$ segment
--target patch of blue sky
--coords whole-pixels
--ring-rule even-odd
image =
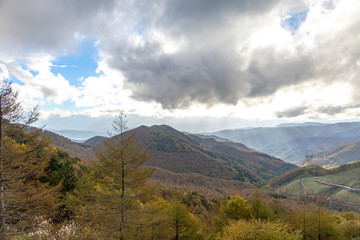
[[[139,36],[143,36],[148,30],[147,26],[143,25],[141,19],[137,19],[137,22],[136,20],[132,27],[132,30],[138,34]]]
[[[292,35],[294,35],[300,27],[301,23],[305,21],[308,13],[310,11],[307,9],[305,10],[296,12],[292,12],[286,17],[281,21],[281,26],[286,29],[290,31]]]
[[[92,40],[88,40],[80,43],[75,53],[70,54],[65,56],[57,57],[53,64],[54,65],[51,69],[51,72],[55,74],[55,75],[60,74],[69,81],[70,85],[76,86],[77,87],[81,85],[81,81],[78,79],[86,78],[92,76],[98,76],[102,73],[96,73],[97,66],[98,56],[98,51],[95,46],[95,42]]]
[[[17,85],[24,86],[25,84],[25,83],[21,81],[14,77],[15,76],[10,75],[8,81],[12,83],[19,84]]]

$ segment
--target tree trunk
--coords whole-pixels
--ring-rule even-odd
[[[305,206],[306,208],[305,202],[303,208],[304,208],[303,211],[303,240],[306,240],[306,217]]]
[[[318,230],[318,240],[321,240],[321,209],[319,205],[319,211],[318,209],[319,215]]]
[[[2,100],[0,96],[0,240],[6,239],[5,238],[5,206],[4,201],[5,201],[4,197],[5,195],[4,191],[3,170],[3,125],[2,106]]]
[[[179,223],[177,219],[176,222],[176,227],[175,225],[176,229],[176,234],[174,240],[179,240]]]
[[[123,126],[121,126],[120,130],[121,154],[121,210],[120,229],[120,240],[125,240],[124,235],[124,223],[125,205],[124,199],[125,197],[125,168],[124,155],[123,146],[124,148],[123,139]]]
[[[120,240],[124,240],[124,223],[125,205],[124,199],[125,195],[125,180],[124,182],[125,175],[124,164],[124,160],[122,159],[121,167],[122,175],[122,181],[121,198],[121,211],[120,228]]]

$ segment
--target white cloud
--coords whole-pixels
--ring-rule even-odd
[[[0,63],[0,83],[4,81],[5,80],[9,79],[10,77],[7,67],[4,64]]]
[[[48,54],[42,54],[38,53],[24,59],[27,69],[23,69],[16,61],[9,64],[9,74],[17,78],[23,84],[14,84],[20,93],[19,97],[22,102],[27,105],[33,105],[51,103],[61,104],[67,100],[75,100],[79,94],[79,91],[75,87],[70,85],[69,81],[59,74],[55,75],[51,72],[52,62],[56,58]]]

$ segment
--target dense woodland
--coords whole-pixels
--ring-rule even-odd
[[[155,169],[145,165],[152,153],[146,149],[133,132],[126,130],[126,117],[120,114],[114,121],[114,137],[105,139],[96,152],[96,159],[87,162],[53,146],[43,131],[25,127],[37,119],[38,113],[35,109],[26,115],[17,100],[17,92],[12,90],[11,84],[4,83],[0,93],[0,220],[0,239],[285,239],[360,239],[360,215],[354,212],[330,210],[326,198],[308,199],[289,198],[275,193],[270,185],[255,186],[241,189],[235,194],[214,197],[193,191],[186,191],[156,184],[151,179],[157,174]],[[172,147],[166,143],[152,142],[155,147],[160,148]],[[295,170],[287,174],[287,178],[292,178],[297,174]],[[284,180],[277,179],[276,184]]]

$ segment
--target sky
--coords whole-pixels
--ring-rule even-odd
[[[131,1],[63,0],[56,1],[38,0],[0,0],[0,81],[11,81],[25,109],[37,105],[41,114],[37,125],[50,129],[82,130],[104,132],[109,129],[114,116],[122,112],[128,115],[128,126],[132,128],[141,125],[168,124],[182,131],[195,132],[209,132],[230,128],[272,126],[284,122],[325,122],[356,121],[360,119],[360,96],[357,90],[360,84],[360,0],[196,0],[192,1],[176,0]]]

